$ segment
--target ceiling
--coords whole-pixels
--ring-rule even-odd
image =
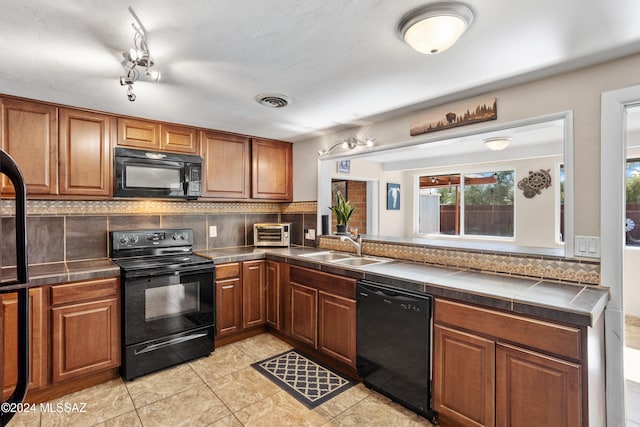
[[[365,125],[371,121],[486,92],[501,87],[633,53],[640,52],[640,1],[618,0],[612,3],[599,0],[463,0],[474,10],[475,18],[471,27],[454,48],[436,55],[423,55],[411,49],[397,36],[396,27],[404,14],[430,0],[240,0],[156,0],[152,1],[88,0],[25,0],[4,2],[0,16],[1,39],[0,93],[8,94],[108,112],[279,139],[298,141],[345,127]],[[138,100],[129,102],[118,78],[123,75],[122,52],[133,46],[132,17],[127,8],[131,6],[146,28],[150,51],[164,77],[157,84],[142,78],[133,86]],[[292,104],[279,110],[257,104],[255,96],[264,93],[282,93],[293,99]]]

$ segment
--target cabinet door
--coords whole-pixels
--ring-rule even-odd
[[[259,261],[249,261],[243,263],[242,283],[243,289],[243,328],[247,328],[265,324],[265,262],[261,260]]]
[[[495,409],[495,342],[473,335],[440,326],[435,324],[434,329],[433,386],[433,408],[439,415],[443,424],[450,424],[460,426],[493,426],[495,422],[494,413]]]
[[[242,326],[241,314],[242,302],[242,295],[241,282],[239,277],[222,280],[216,280],[215,284],[216,288],[216,336],[219,337],[239,332]]]
[[[205,182],[203,192],[203,197],[235,199],[247,199],[250,195],[250,146],[248,138],[220,133],[210,132],[200,132],[201,153],[203,160],[203,173]]]
[[[285,201],[291,201],[293,197],[292,187],[292,144],[286,142],[255,139],[252,142],[252,198],[257,199],[265,199]]]
[[[120,365],[120,330],[117,298],[51,308],[52,316],[52,349],[53,353],[52,362],[52,379],[54,383],[110,368]]]
[[[321,291],[318,297],[319,327],[318,344],[319,350],[355,368],[356,356],[356,301],[354,300],[328,294]]]
[[[581,367],[575,364],[511,346],[498,344],[496,350],[496,426],[580,426],[582,422],[581,417]]]
[[[28,385],[28,390],[35,390],[47,385],[47,340],[46,317],[43,312],[43,293],[42,288],[34,288],[29,290],[29,333],[29,369],[30,379]],[[13,392],[17,380],[17,365],[18,361],[17,348],[17,293],[0,294],[0,301],[2,305],[4,314],[2,319],[4,331],[2,338],[2,351],[3,371],[2,394],[4,400]]]
[[[118,127],[118,134],[117,145],[150,150],[160,150],[160,126],[158,123],[140,120],[119,118],[117,119]]]
[[[111,193],[112,184],[111,179],[111,171],[112,167],[110,159],[111,116],[68,109],[60,109],[60,130],[59,153],[60,175],[60,194],[108,197]]]
[[[291,336],[299,340],[316,348],[317,346],[317,300],[318,290],[292,282],[290,283],[291,324]]]
[[[23,174],[26,182],[27,191],[28,195],[55,195],[58,191],[57,177],[58,177],[57,161],[58,143],[57,108],[52,106],[31,102],[2,99],[2,149],[15,159]],[[14,189],[8,178],[2,175],[2,194],[14,194]]]
[[[266,281],[266,304],[265,311],[266,323],[277,330],[281,330],[280,311],[280,300],[281,296],[280,275],[280,263],[275,261],[266,261],[266,273],[265,277]]]
[[[198,146],[197,142],[196,129],[184,126],[165,124],[161,124],[161,140],[160,149],[164,151],[169,151],[193,154],[198,153]]]

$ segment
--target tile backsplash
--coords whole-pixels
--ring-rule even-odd
[[[305,224],[316,224],[316,202],[305,202],[284,204],[274,203],[129,201],[57,201],[29,200],[27,204],[27,233],[29,264],[35,264],[105,258],[109,256],[108,232],[114,230],[152,228],[194,228],[194,249],[201,250],[253,245],[253,224],[260,222],[293,222],[293,244],[303,246],[315,246],[315,240],[303,239]],[[2,200],[0,206],[2,217],[2,261],[4,266],[15,265],[15,225],[13,200]],[[217,237],[209,237],[209,226],[217,226]]]
[[[28,255],[30,264],[105,258],[109,256],[108,232],[114,230],[152,228],[194,228],[195,250],[249,246],[253,246],[253,224],[260,222],[292,222],[291,245],[350,251],[354,248],[332,236],[322,236],[317,239],[305,239],[305,230],[315,229],[317,236],[317,202],[276,203],[132,201],[61,201],[29,200],[27,204],[28,224]],[[492,273],[541,278],[546,280],[600,285],[600,262],[596,260],[567,259],[562,257],[500,253],[478,250],[445,248],[434,246],[396,243],[380,241],[365,241],[362,253],[373,255],[443,266],[472,269]],[[0,211],[2,215],[0,255],[4,266],[15,265],[15,225],[13,200],[0,200]],[[209,226],[217,226],[217,237],[209,237]]]

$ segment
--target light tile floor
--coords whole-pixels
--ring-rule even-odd
[[[214,426],[218,427],[255,426],[432,426],[427,420],[359,384],[347,390],[313,410],[309,410],[250,366],[250,364],[290,349],[289,345],[269,334],[263,334],[215,350],[210,356],[128,382],[118,379],[71,394],[50,402],[56,409],[58,404],[78,405],[74,409],[80,409],[80,404],[87,403],[84,412],[50,412],[38,410],[19,414],[11,421],[10,426],[110,426]]]

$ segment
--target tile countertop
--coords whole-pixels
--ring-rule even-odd
[[[33,287],[77,281],[119,277],[120,275],[120,268],[109,259],[97,259],[86,261],[74,261],[34,265],[29,265],[29,283],[26,285],[13,285],[3,286],[3,291],[8,291],[26,287]],[[3,283],[15,281],[17,276],[15,267],[2,267],[0,274],[0,283]]]
[[[329,252],[325,249],[303,248],[259,248],[245,247],[195,252],[201,255],[210,258],[217,264],[265,258],[359,279],[364,279],[407,290],[426,293],[438,297],[442,297],[525,315],[582,326],[593,326],[603,312],[609,298],[609,293],[607,288],[545,281],[537,279],[507,276],[394,260],[388,262],[358,267],[343,266],[330,262],[320,261],[301,256],[315,252]]]

